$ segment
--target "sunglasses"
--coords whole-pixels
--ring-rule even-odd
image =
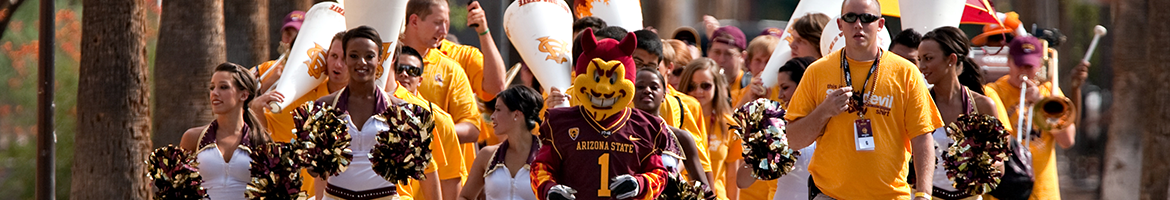
[[[399,73],[403,73],[404,72],[408,75],[413,77],[417,77],[421,76],[423,72],[422,68],[417,66],[405,64],[400,64],[395,67],[395,71]]]
[[[842,14],[841,19],[847,23],[853,23],[858,21],[859,20],[863,23],[867,23],[865,24],[871,23],[880,19],[880,16],[872,14],[866,13],[859,14],[857,13],[847,13],[843,15]]]
[[[708,91],[713,89],[714,85],[715,84],[709,83],[699,83],[701,84],[693,85],[691,87],[691,91],[695,90],[696,89],[700,89],[704,91]]]
[[[683,76],[681,75],[685,72],[684,71],[683,67],[677,67],[673,69],[672,68],[671,75],[676,77]]]

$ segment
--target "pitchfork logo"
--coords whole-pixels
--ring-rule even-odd
[[[326,57],[324,53],[324,48],[318,44],[314,43],[315,46],[309,49],[306,53],[310,59],[304,62],[308,67],[308,74],[314,78],[319,79],[321,78],[322,74],[324,74],[326,70]]]
[[[557,63],[557,64],[561,64],[568,61],[567,51],[570,50],[567,43],[554,39],[547,37],[543,37],[536,39],[541,42],[538,46],[538,51],[550,54],[546,58],[546,60],[551,60]]]

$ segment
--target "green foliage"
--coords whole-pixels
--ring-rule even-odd
[[[0,39],[0,92],[0,124],[0,199],[31,199],[35,198],[36,156],[36,144],[37,68],[37,54],[39,34],[39,1],[29,0],[14,12],[10,23]],[[55,191],[57,199],[69,199],[74,138],[76,132],[78,73],[79,69],[82,8],[81,2],[77,0],[56,0],[56,20],[54,90],[54,130],[56,134],[56,168]],[[150,8],[148,14],[148,43],[153,44],[157,36],[158,8]],[[153,54],[153,49],[147,49]]]

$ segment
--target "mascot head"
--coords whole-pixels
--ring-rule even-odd
[[[631,32],[620,42],[613,39],[604,39],[597,41],[592,29],[587,29],[581,34],[580,42],[583,52],[576,62],[574,69],[574,76],[573,89],[568,92],[577,105],[583,106],[592,116],[595,121],[601,121],[622,112],[632,100],[635,89],[633,82],[636,74],[635,65],[631,56],[636,47],[636,36]]]

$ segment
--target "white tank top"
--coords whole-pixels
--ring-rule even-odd
[[[388,124],[384,121],[378,120],[372,116],[364,121],[363,129],[359,131],[350,116],[346,115],[344,121],[346,121],[351,139],[350,148],[353,153],[353,159],[347,169],[339,174],[328,179],[328,183],[346,189],[356,191],[362,191],[382,188],[394,186],[394,184],[387,181],[373,171],[371,162],[369,160],[368,154],[376,143],[376,134],[380,131],[385,131],[389,130]]]
[[[498,169],[494,170],[489,174],[485,176],[485,182],[484,190],[487,200],[536,200],[531,184],[530,174],[528,164],[516,172],[515,177],[511,177],[510,170],[504,165],[499,163]]]
[[[246,186],[250,179],[250,164],[251,160],[248,154],[245,150],[238,148],[233,152],[230,161],[225,162],[224,157],[218,147],[214,143],[205,147],[197,154],[198,170],[204,182],[200,185],[205,188],[207,193],[212,200],[244,200],[245,196]]]
[[[957,189],[953,187],[953,182],[948,178],[946,169],[944,167],[943,162],[943,157],[947,149],[955,141],[947,136],[946,127],[941,127],[932,132],[931,134],[935,142],[935,149],[936,163],[932,182],[934,187],[950,191],[957,191]]]
[[[795,165],[795,169],[789,173],[777,179],[777,189],[773,200],[808,200],[808,181],[810,174],[808,167],[814,153],[816,146],[815,142],[810,145],[802,149],[798,150],[800,153]]]

